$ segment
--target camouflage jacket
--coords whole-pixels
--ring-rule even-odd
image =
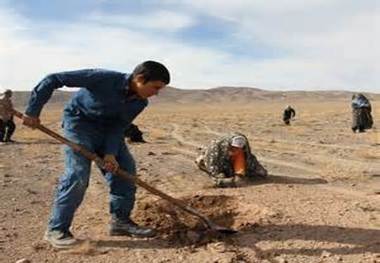
[[[222,137],[212,141],[209,146],[203,146],[201,151],[201,158],[203,162],[203,169],[211,176],[215,177],[222,173],[223,173],[225,177],[234,177],[234,170],[230,160],[230,157],[228,153],[233,136],[242,136],[246,139],[247,143],[243,149],[246,157],[246,176],[251,177],[258,176],[262,177],[266,177],[267,171],[261,165],[256,158],[251,152],[248,140],[243,134],[235,132]]]

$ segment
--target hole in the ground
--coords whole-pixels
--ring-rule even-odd
[[[156,229],[162,238],[171,242],[183,245],[204,244],[223,237],[220,233],[208,230],[202,223],[200,219],[185,212],[164,200],[160,200],[152,203],[143,203],[139,204],[139,209],[135,210],[134,218],[140,223]],[[198,211],[203,215],[207,216],[211,221],[221,226],[230,228],[233,225],[236,214],[236,204],[232,197],[222,195],[216,196],[212,195],[208,196],[204,196],[196,195],[197,196],[182,199],[182,201]]]

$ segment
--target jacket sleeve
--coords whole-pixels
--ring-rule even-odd
[[[103,70],[91,69],[83,69],[85,70],[70,71],[58,73],[51,74],[42,79],[33,90],[26,109],[25,113],[30,116],[35,117],[39,116],[43,107],[51,97],[54,90],[60,88],[64,86],[71,87],[81,87],[90,88],[95,86],[95,83],[99,81],[106,76],[105,72]]]

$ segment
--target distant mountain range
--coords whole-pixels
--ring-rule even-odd
[[[258,100],[263,101],[276,101],[317,100],[325,101],[334,100],[345,100],[349,101],[354,92],[346,91],[271,91],[254,88],[244,87],[221,87],[204,90],[189,90],[179,89],[171,87],[167,87],[156,96],[151,99],[151,103],[167,103],[191,105],[192,104],[201,104],[205,103],[209,104],[230,103],[240,104]],[[49,101],[49,104],[63,104],[69,100],[73,93],[74,92],[61,91],[57,90]],[[14,104],[20,107],[25,106],[30,96],[30,92],[14,92]],[[380,100],[380,94],[376,93],[363,93],[371,100]]]

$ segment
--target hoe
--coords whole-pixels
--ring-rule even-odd
[[[194,216],[199,218],[201,221],[209,230],[223,234],[232,234],[237,232],[237,231],[226,227],[220,226],[210,220],[207,216],[203,215],[193,208],[187,205],[182,201],[178,199],[174,198],[151,186],[145,182],[139,179],[138,176],[133,176],[121,169],[119,167],[115,174],[126,180],[132,181],[139,186],[145,189],[151,193],[160,197],[164,199],[186,212]],[[94,153],[75,143],[74,143],[60,135],[49,129],[42,124],[38,124],[36,128],[46,134],[64,144],[70,147],[75,151],[78,152],[90,160],[94,161],[99,167],[103,167],[104,163],[103,159],[98,156]],[[21,119],[23,118],[23,114],[14,109],[11,110],[15,116]]]

